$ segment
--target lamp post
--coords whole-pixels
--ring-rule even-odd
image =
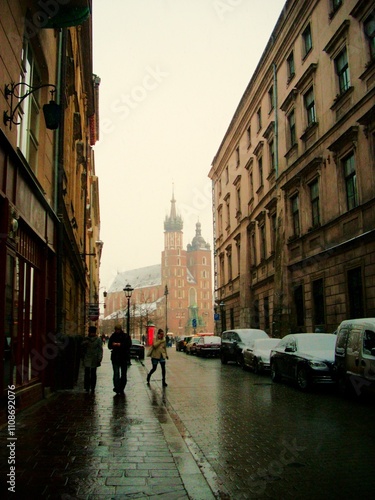
[[[167,284],[166,286],[165,284],[165,286],[164,293],[165,297],[165,331],[166,336],[168,332],[167,317],[167,297],[169,293]]]
[[[125,288],[123,290],[125,294],[127,301],[127,333],[130,334],[130,299],[132,295],[133,290],[135,290],[129,285],[131,284],[127,284]]]

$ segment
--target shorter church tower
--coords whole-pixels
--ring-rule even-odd
[[[197,331],[202,331],[202,327],[207,332],[214,332],[213,307],[212,280],[212,266],[210,245],[206,242],[201,233],[201,223],[198,221],[196,225],[196,234],[191,243],[187,247],[187,264],[189,271],[194,278],[195,286],[191,286],[189,290],[189,319],[196,319]]]

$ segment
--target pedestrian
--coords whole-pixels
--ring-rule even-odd
[[[127,383],[127,370],[130,357],[130,350],[132,342],[129,334],[123,331],[121,325],[116,325],[114,331],[109,339],[108,348],[112,351],[111,358],[113,369],[113,383],[114,387],[113,390],[116,394],[120,395],[124,394],[124,390]]]
[[[157,333],[157,338],[153,342],[152,346],[150,348],[151,352],[150,357],[151,355],[152,368],[147,376],[147,383],[149,386],[151,376],[156,370],[159,362],[161,367],[162,373],[162,383],[163,387],[167,387],[166,378],[166,359],[168,359],[167,351],[166,346],[166,341],[164,337],[164,331],[160,328]]]
[[[97,328],[94,326],[89,326],[88,332],[88,336],[82,343],[84,374],[84,388],[87,393],[91,390],[92,395],[95,391],[97,378],[97,367],[100,367],[103,356],[103,348],[101,339],[97,335]]]

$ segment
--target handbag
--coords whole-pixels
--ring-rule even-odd
[[[147,357],[151,357],[152,355],[153,349],[154,349],[152,345],[151,345],[147,352]]]

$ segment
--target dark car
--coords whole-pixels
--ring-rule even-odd
[[[184,352],[186,347],[187,342],[191,339],[192,336],[187,336],[180,339],[176,342],[176,351]]]
[[[221,337],[210,335],[212,336],[201,336],[198,341],[195,347],[195,354],[198,356],[207,357],[211,356],[213,357],[217,357],[220,355]]]
[[[308,390],[313,384],[322,383],[334,383],[333,371],[335,356],[336,335],[327,333],[303,333],[301,334],[290,334],[285,336],[271,352],[270,365],[271,363],[271,377],[274,382],[278,382],[283,378],[291,380],[295,382],[301,390]]]
[[[243,358],[243,350],[249,345],[252,340],[259,338],[269,338],[268,334],[264,331],[259,329],[236,329],[223,332],[222,337],[220,356],[222,364],[226,364],[230,360],[243,366],[244,361]]]
[[[145,358],[145,348],[143,344],[137,339],[132,339],[132,345],[130,350],[130,354],[131,358],[135,359],[144,360]]]

